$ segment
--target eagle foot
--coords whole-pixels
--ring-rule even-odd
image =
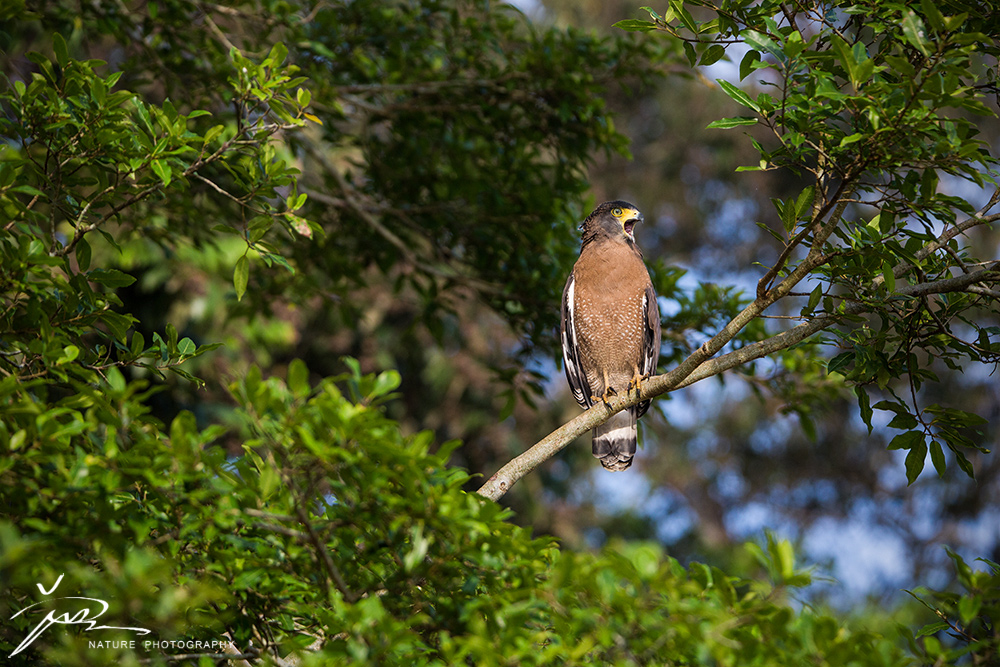
[[[641,374],[637,369],[629,383],[627,390],[627,394],[631,394],[634,389],[637,397],[641,396],[640,386],[643,381],[647,379],[650,376]]]
[[[594,403],[600,400],[606,407],[610,409],[610,397],[617,396],[617,392],[612,386],[607,386],[604,393],[599,396],[591,396],[591,402]]]

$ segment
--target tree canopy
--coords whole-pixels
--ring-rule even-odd
[[[696,281],[656,250],[695,233],[664,231],[672,214],[651,210],[648,251],[664,317],[663,372],[643,386],[646,399],[729,374],[745,381],[762,404],[777,402],[819,460],[844,424],[830,424],[831,407],[850,397],[863,432],[905,453],[900,478],[913,486],[928,462],[947,490],[978,476],[980,489],[997,488],[997,466],[989,449],[996,403],[965,405],[952,377],[992,371],[1000,354],[995,223],[1000,192],[989,128],[997,112],[998,25],[984,2],[669,2],[604,33],[561,24],[558,2],[548,25],[506,5],[459,0],[376,3],[249,0],[221,5],[174,0],[148,3],[12,3],[0,11],[0,452],[0,649],[13,665],[168,664],[613,664],[830,665],[993,664],[1000,654],[1000,564],[948,550],[954,583],[924,582],[893,613],[853,616],[801,601],[815,574],[780,530],[720,552],[665,545],[626,521],[592,549],[555,529],[588,459],[558,450],[635,399],[622,396],[572,419],[554,391],[558,296],[577,249],[574,228],[594,203],[590,188],[668,187],[652,172],[625,186],[614,166],[655,144],[629,135],[642,117],[677,120],[675,108],[653,102],[670,72],[741,107],[705,122],[725,140],[728,171],[764,187],[773,210],[724,225],[762,231],[742,269],[754,275],[749,291],[718,277]],[[90,629],[80,619],[81,599],[108,606]],[[669,433],[670,403],[662,398],[653,432]]]
[[[679,349],[681,362],[664,378],[651,381],[649,391],[658,394],[786,350],[800,363],[818,355],[803,354],[799,343],[833,343],[843,350],[826,363],[828,373],[849,383],[858,394],[861,416],[871,433],[873,409],[896,414],[888,426],[901,430],[889,447],[907,450],[907,479],[912,483],[923,469],[928,452],[939,475],[946,469],[945,448],[968,476],[975,476],[967,452],[988,450],[967,435],[985,420],[955,406],[923,405],[916,396],[923,384],[938,380],[929,363],[937,360],[957,371],[963,363],[996,364],[1000,343],[990,340],[997,335],[996,258],[972,256],[958,241],[967,231],[999,220],[994,158],[977,130],[974,117],[995,115],[984,103],[995,69],[996,48],[967,13],[946,17],[928,2],[922,18],[912,9],[891,4],[851,5],[843,18],[823,12],[825,6],[784,11],[781,27],[774,15],[782,3],[749,3],[734,16],[721,8],[713,19],[698,23],[681,4],[674,4],[664,18],[650,10],[652,21],[622,20],[617,27],[642,32],[661,30],[678,39],[691,65],[712,65],[725,55],[725,46],[737,40],[749,47],[738,65],[741,80],[758,73],[763,90],[755,95],[724,79],[717,81],[724,92],[753,114],[714,120],[708,127],[722,130],[761,124],[770,136],[754,141],[760,162],[738,170],[790,170],[806,183],[795,197],[773,199],[776,228],[764,226],[777,242],[777,252],[757,282],[755,300],[729,303],[740,311],[717,332],[710,323],[702,347]],[[955,176],[987,190],[987,202],[979,205],[938,189],[940,175]],[[784,306],[801,324],[773,332],[761,326],[760,315],[789,296],[803,302]],[[816,387],[792,386],[799,414],[807,428],[810,399],[823,399]],[[868,388],[885,391],[887,398],[872,405]],[[910,390],[898,393],[891,380],[904,379]],[[572,431],[570,438],[592,426],[596,416]],[[716,357],[730,343],[736,349]]]

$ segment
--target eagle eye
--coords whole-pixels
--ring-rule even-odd
[[[623,210],[617,207],[612,210],[612,214],[616,217],[621,217],[623,214]]]

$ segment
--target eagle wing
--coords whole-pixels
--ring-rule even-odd
[[[651,283],[646,288],[643,301],[645,311],[643,333],[643,354],[641,372],[644,377],[655,375],[661,344],[661,335],[660,314],[656,295]],[[637,405],[637,417],[641,417],[648,409],[651,401],[643,401]]]
[[[589,382],[580,362],[580,355],[574,320],[574,300],[575,278],[571,272],[564,289],[561,308],[561,338],[565,373],[574,397],[580,406],[586,409],[592,406],[592,394]],[[657,319],[657,337],[658,335],[658,317]]]

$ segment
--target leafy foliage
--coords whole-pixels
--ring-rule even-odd
[[[348,3],[318,10],[299,42],[302,61],[309,62],[314,104],[324,121],[322,136],[294,141],[305,152],[304,187],[315,197],[308,216],[335,231],[309,249],[310,278],[321,286],[333,277],[353,280],[371,265],[384,270],[421,299],[424,320],[433,318],[440,304],[467,290],[481,297],[533,346],[552,352],[551,330],[558,324],[545,296],[561,289],[573,250],[563,242],[571,225],[582,217],[586,167],[603,152],[626,152],[626,139],[616,131],[600,94],[602,84],[612,78],[651,77],[641,66],[654,46],[635,46],[621,39],[607,40],[574,31],[525,29],[522,16],[510,7],[480,14],[461,3],[400,3],[390,8],[366,3]]]
[[[4,606],[25,607],[34,596],[34,582],[51,582],[66,571],[75,594],[109,600],[113,607],[102,623],[151,629],[160,640],[212,640],[224,635],[240,646],[284,654],[320,642],[304,665],[334,660],[362,664],[543,664],[642,663],[662,660],[772,665],[802,659],[857,660],[859,664],[897,664],[898,650],[871,633],[849,630],[832,618],[813,612],[794,613],[784,600],[789,588],[809,583],[809,574],[796,569],[789,544],[775,541],[755,554],[771,573],[772,581],[752,581],[697,563],[685,568],[651,544],[616,545],[598,554],[560,552],[555,545],[507,522],[507,510],[460,489],[468,474],[446,466],[448,447],[430,455],[428,433],[405,437],[380,409],[400,380],[394,372],[362,377],[356,371],[309,386],[305,366],[295,363],[286,382],[253,371],[232,388],[245,416],[244,456],[230,461],[218,445],[222,429],[198,430],[190,413],[182,413],[163,432],[128,416],[140,399],[123,388],[107,397],[118,410],[91,411],[103,419],[101,438],[56,426],[72,416],[86,424],[82,414],[52,413],[38,417],[39,431],[5,458],[4,489],[18,486],[28,493],[6,494],[1,536]],[[18,659],[67,665],[107,661],[132,664],[146,652],[89,647],[90,633],[48,631]],[[9,652],[30,629],[35,619],[20,617],[3,628],[3,647]],[[35,517],[15,526],[8,517]]]
[[[100,61],[69,61],[64,40],[55,35],[55,62],[34,53],[30,58],[40,69],[29,84],[15,80],[12,92],[4,96],[11,115],[0,122],[6,148],[0,167],[0,201],[6,221],[0,247],[4,262],[3,362],[13,377],[90,381],[93,373],[132,364],[159,372],[164,368],[189,378],[177,365],[213,347],[199,347],[168,324],[164,335],[155,333],[149,347],[140,333],[127,334],[137,319],[118,310],[123,305],[113,290],[133,284],[136,278],[114,267],[93,267],[92,239],[98,234],[113,247],[121,250],[115,234],[137,233],[174,243],[184,235],[181,229],[166,230],[154,220],[133,218],[121,228],[123,214],[199,180],[213,184],[203,173],[221,166],[237,176],[243,193],[237,195],[220,190],[257,214],[243,230],[248,250],[255,249],[267,262],[275,256],[261,238],[276,218],[286,220],[296,205],[275,207],[276,191],[292,183],[294,171],[275,157],[267,140],[279,130],[302,126],[304,111],[292,91],[304,80],[290,77],[295,68],[282,66],[285,52],[276,47],[258,68],[233,51],[233,64],[242,74],[232,80],[241,105],[252,98],[237,129],[228,132],[224,124],[213,125],[203,135],[190,131],[188,123],[208,112],[179,113],[168,100],[161,107],[148,104],[128,90],[114,90],[121,73],[102,77],[94,71]]]
[[[394,370],[367,375],[351,357],[339,376],[292,360],[276,374],[252,367],[228,385],[233,408],[211,424],[185,410],[165,417],[154,402],[175,381],[198,387],[197,364],[224,354],[215,340],[201,345],[168,320],[156,331],[126,304],[126,291],[149,276],[127,264],[136,257],[153,257],[160,272],[203,270],[214,261],[233,291],[217,303],[234,319],[327,297],[347,319],[365,310],[366,282],[388,282],[392,296],[414,297],[440,339],[459,296],[474,294],[531,346],[544,349],[554,315],[544,294],[557,293],[571,252],[565,232],[583,208],[584,168],[600,151],[625,151],[598,94],[605,77],[643,79],[656,46],[532,26],[512,10],[479,3],[234,3],[224,9],[181,0],[144,5],[143,13],[107,3],[0,9],[14,27],[46,35],[51,55],[19,54],[0,97],[0,611],[0,647],[15,664],[208,664],[245,659],[274,664],[550,664],[899,665],[922,659],[948,662],[997,656],[995,573],[974,572],[955,557],[966,594],[916,591],[943,621],[906,636],[907,645],[791,599],[811,579],[783,539],[746,547],[747,565],[729,571],[696,562],[683,564],[652,543],[615,542],[596,552],[573,552],[512,523],[510,511],[465,490],[473,476],[447,464],[456,442],[434,447],[434,435],[391,418],[405,376]],[[950,99],[939,82],[966,81],[980,29],[927,9],[867,7],[889,32],[883,45],[858,24],[853,46],[824,14],[813,37],[776,23],[777,3],[731,3],[728,15],[700,24],[675,0],[667,17],[625,28],[680,32],[693,64],[717,62],[733,38],[753,46],[747,71],[771,67],[785,78],[785,98],[753,97],[731,82],[722,88],[776,134],[761,168],[793,167],[813,176],[813,184],[777,207],[783,256],[760,285],[764,298],[778,288],[772,281],[817,270],[803,316],[841,326],[872,310],[886,315],[882,328],[841,331],[856,352],[829,365],[857,386],[863,412],[896,411],[917,474],[922,442],[940,467],[944,443],[959,456],[976,418],[953,409],[910,406],[893,397],[871,405],[864,386],[908,374],[914,389],[934,379],[909,358],[918,350],[988,359],[991,332],[968,315],[987,293],[961,289],[993,280],[993,274],[912,300],[900,285],[910,275],[940,285],[951,268],[977,264],[957,243],[946,253],[931,219],[977,225],[967,204],[936,193],[927,172],[938,168],[981,183],[990,158]],[[101,625],[149,630],[158,642],[224,641],[226,649],[180,653],[157,646],[103,645],[135,631],[53,627],[24,644],[44,612],[73,613],[61,597],[107,601]],[[714,331],[745,304],[733,291],[705,285],[688,296],[676,288],[677,330]],[[964,321],[980,335],[975,347],[928,331],[929,322]],[[731,342],[734,355],[756,350],[769,331],[755,318]],[[788,92],[819,78],[832,108],[825,112]],[[120,45],[119,69],[81,56],[106,39]],[[846,215],[849,194],[881,209],[875,225]],[[815,373],[815,348],[783,350],[786,365]],[[981,111],[972,85],[959,89],[959,111]],[[892,78],[889,58],[909,58],[914,76]],[[813,247],[854,271],[834,271],[829,260],[810,265]],[[674,359],[700,347],[678,335]],[[722,129],[750,125],[749,117],[717,123]],[[663,271],[659,279],[676,287],[680,273]],[[958,645],[933,635],[956,632]]]
[[[987,566],[986,570],[976,570],[969,566],[962,557],[949,549],[948,554],[954,564],[962,592],[917,590],[909,593],[935,614],[935,620],[919,629],[916,635],[909,634],[907,638],[913,651],[924,663],[943,662],[957,662],[970,655],[976,664],[990,664],[1000,656],[1000,636],[997,629],[997,620],[1000,616],[1000,565],[986,559],[979,559]],[[919,648],[915,638],[922,638]]]
[[[662,31],[681,41],[691,66],[714,64],[737,41],[749,47],[738,66],[742,85],[719,79],[721,91],[752,114],[715,121],[710,127],[726,129],[755,125],[767,131],[752,139],[761,159],[743,170],[793,170],[807,185],[793,198],[773,200],[780,228],[766,227],[779,244],[779,255],[758,283],[755,304],[772,303],[809,276],[809,297],[798,312],[809,333],[826,329],[838,337],[843,351],[829,359],[828,370],[857,388],[863,416],[870,429],[873,408],[896,414],[888,426],[904,430],[890,445],[907,451],[906,474],[911,484],[922,471],[929,450],[937,473],[944,475],[947,448],[963,472],[974,475],[968,451],[989,452],[973,438],[982,419],[959,408],[938,404],[920,405],[921,387],[939,380],[929,364],[938,360],[954,370],[966,362],[996,364],[1000,345],[996,340],[996,260],[977,258],[960,242],[968,230],[995,222],[996,194],[981,208],[938,187],[944,175],[962,178],[977,188],[996,187],[996,160],[978,133],[976,116],[996,116],[993,94],[998,52],[989,21],[977,18],[979,3],[908,3],[854,2],[793,6],[778,2],[734,2],[722,7],[702,2],[672,2],[663,17],[649,8],[650,21],[628,20],[617,24],[625,30]],[[698,22],[686,6],[711,9],[715,18]],[[868,394],[872,386],[889,396],[872,404]],[[897,390],[899,378],[906,378],[905,397]]]

